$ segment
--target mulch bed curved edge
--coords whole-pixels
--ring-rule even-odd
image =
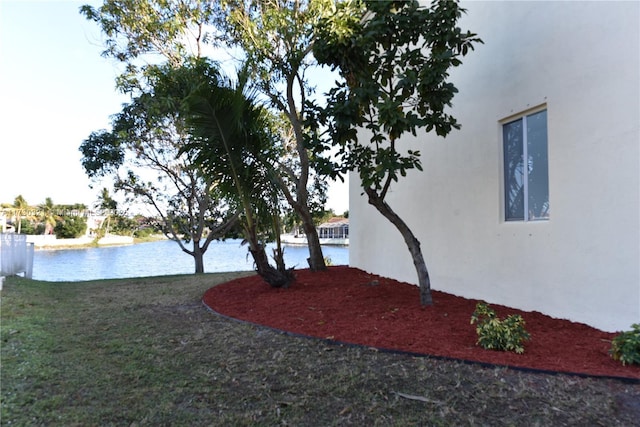
[[[451,361],[491,368],[506,368],[524,372],[554,375],[560,374],[588,378],[610,379],[636,384],[640,383],[640,367],[624,366],[608,357],[608,343],[615,334],[603,332],[582,324],[554,318],[535,312],[527,312],[492,304],[501,318],[510,314],[522,314],[533,339],[526,346],[525,355],[485,350],[475,345],[475,328],[468,323],[476,301],[434,291],[435,306],[424,309],[418,306],[418,287],[367,273],[358,269],[340,266],[331,268],[325,272],[296,271],[296,281],[290,289],[274,289],[263,283],[258,276],[244,277],[212,287],[203,296],[202,301],[205,307],[213,313],[224,318],[265,328],[294,337],[318,340],[327,344],[374,349],[381,352]],[[435,318],[436,322],[425,328],[430,341],[418,342],[426,337],[414,325],[424,326]],[[585,358],[598,358],[598,364],[584,362]],[[409,345],[401,342],[405,335],[413,340]],[[570,369],[571,363],[577,363],[583,369]],[[551,348],[541,350],[541,341]],[[395,338],[401,343],[392,345]],[[427,350],[435,345],[436,351]],[[594,349],[586,349],[591,343]]]

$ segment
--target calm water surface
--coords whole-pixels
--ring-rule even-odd
[[[193,273],[195,268],[193,258],[181,251],[177,243],[166,240],[122,246],[75,249],[36,250],[34,254],[33,279],[49,281],[80,281],[100,279],[137,277]],[[222,242],[212,242],[204,256],[205,272],[219,272],[253,270],[253,261],[248,254],[247,246],[240,246],[240,240],[233,239]],[[285,260],[287,267],[294,267],[300,269],[307,267],[308,250],[306,246],[285,246]],[[348,247],[336,246],[323,246],[324,256],[330,258],[333,265],[348,265]],[[271,256],[273,246],[268,246],[267,253]]]

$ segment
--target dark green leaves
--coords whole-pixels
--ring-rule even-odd
[[[436,1],[428,8],[423,7],[416,1],[362,1],[338,2],[335,14],[324,16],[317,30],[314,53],[319,62],[338,69],[345,82],[332,89],[327,107],[322,118],[328,129],[327,134],[339,148],[339,166],[343,171],[358,170],[365,187],[382,191],[383,198],[390,183],[414,168],[421,170],[418,151],[399,150],[399,139],[407,133],[416,136],[419,129],[433,131],[440,136],[445,136],[459,125],[453,116],[446,113],[457,90],[448,80],[450,68],[461,64],[461,58],[480,40],[470,32],[463,33],[455,24],[463,11],[455,1]],[[362,138],[366,133],[368,140]]]
[[[84,141],[79,148],[82,154],[82,165],[88,176],[92,178],[106,175],[116,170],[124,162],[124,151],[117,136],[113,133],[102,130],[96,132],[92,132],[88,138]]]

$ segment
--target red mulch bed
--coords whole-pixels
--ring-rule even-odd
[[[531,337],[525,344],[525,354],[486,350],[476,345],[475,326],[470,324],[470,318],[477,302],[438,291],[432,291],[434,305],[426,308],[420,307],[418,287],[370,274],[358,269],[341,266],[329,268],[326,272],[313,273],[307,270],[296,270],[296,280],[289,289],[271,288],[257,276],[242,278],[213,287],[204,294],[203,302],[214,311],[223,315],[292,333],[366,346],[498,365],[566,373],[640,379],[640,366],[624,366],[610,358],[608,353],[614,334],[601,331],[583,324],[552,318],[537,312],[525,312],[491,303],[500,318],[513,314],[522,314]],[[377,285],[370,284],[375,280],[379,281]]]

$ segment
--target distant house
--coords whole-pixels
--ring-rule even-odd
[[[626,329],[640,320],[640,2],[463,2],[468,12],[459,25],[478,34],[485,42],[464,58],[463,64],[450,75],[459,90],[452,111],[463,127],[443,139],[427,133],[409,141],[410,148],[421,150],[424,172],[411,173],[393,187],[386,200],[412,228],[420,240],[434,288],[454,294],[582,322],[607,331]],[[350,233],[350,265],[371,272],[417,284],[411,257],[398,231],[362,198],[357,173],[350,178],[350,216],[354,219]]]
[[[333,217],[326,222],[321,224],[316,227],[321,245],[349,245],[349,221],[347,218],[339,217]],[[306,245],[307,241],[306,237],[302,232],[296,229],[291,233],[281,235],[281,242],[288,244]]]
[[[320,239],[348,239],[349,235],[349,221],[347,218],[339,217],[333,217],[326,222],[321,224],[317,228],[318,234]]]

